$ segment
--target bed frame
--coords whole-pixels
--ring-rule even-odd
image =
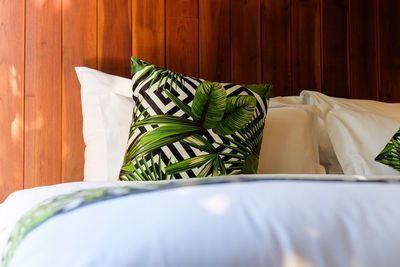
[[[400,17],[397,13],[400,9],[400,1],[358,0],[123,0],[34,0],[30,1],[14,0],[0,2],[0,201],[15,190],[42,185],[83,180],[83,149],[80,89],[73,67],[82,65],[119,75],[129,77],[129,57],[134,55],[150,62],[187,74],[213,80],[242,83],[268,82],[274,85],[274,95],[297,95],[302,89],[317,90],[333,96],[373,99],[400,103]]]

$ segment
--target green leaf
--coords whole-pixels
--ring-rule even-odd
[[[262,97],[268,99],[270,98],[272,89],[272,85],[266,84],[253,84],[249,85],[242,85],[245,87],[256,93]]]
[[[193,126],[187,125],[185,127],[174,125],[172,126],[161,126],[152,130],[147,132],[139,137],[132,145],[128,150],[127,156],[124,160],[131,160],[137,157],[145,154],[163,146],[171,144],[175,142],[180,141],[188,137],[201,131],[201,127],[197,126]]]
[[[161,81],[164,75],[167,71],[163,69],[157,69],[150,75],[148,76],[150,77],[154,74],[155,74],[154,77],[151,82],[149,86],[147,87],[150,88],[151,88],[158,78],[160,82]],[[160,89],[159,88],[159,86],[158,86],[156,90]]]
[[[380,154],[374,159],[377,161],[384,160],[387,156],[391,154],[392,151],[394,146],[392,146],[394,145],[390,143],[388,144],[387,144]]]
[[[129,162],[125,162],[127,163],[125,164],[121,167],[121,170],[124,172],[128,172],[126,173],[134,171],[134,167],[132,162],[130,160]]]
[[[214,160],[213,163],[212,177],[213,176],[218,176],[219,163],[218,160]]]
[[[213,130],[216,134],[223,135],[227,135],[232,134],[237,131],[243,128],[250,121],[254,114],[256,107],[257,101],[255,97],[247,95],[240,95],[236,96],[231,96],[226,99],[226,109],[225,113],[221,122],[216,125]]]
[[[225,175],[227,174],[225,166],[223,160],[219,157],[217,158],[218,164],[218,166],[220,170],[220,175]]]
[[[213,161],[209,161],[208,163],[204,165],[204,166],[198,175],[198,177],[205,177],[209,175],[209,173],[210,175],[213,169],[214,163]]]
[[[161,160],[161,154],[157,155],[159,156],[158,166],[156,166],[154,157],[153,153],[150,153],[151,164],[149,165],[146,160],[144,156],[140,157],[137,157],[131,161],[125,163],[121,169],[120,180],[125,180],[130,181],[128,180],[139,181],[152,181],[169,179],[169,175],[164,174],[164,167]],[[172,160],[170,159],[166,166],[169,166]],[[135,167],[135,163],[139,167],[137,168]],[[143,162],[141,164],[140,160]]]
[[[201,136],[197,134],[192,136],[191,136],[181,141],[184,143],[185,143],[202,151],[205,151],[211,153],[216,153],[216,151],[214,147],[204,138]]]
[[[167,89],[163,89],[164,93],[168,96],[170,100],[189,116],[193,118],[194,116],[189,106],[184,103],[178,98],[169,91]]]
[[[165,168],[166,173],[169,174],[173,175],[179,173],[191,170],[197,167],[199,167],[214,159],[219,156],[216,154],[206,154],[208,155],[203,155],[187,159],[176,163],[169,166]]]
[[[246,158],[243,169],[243,173],[246,174],[255,174],[257,173],[258,165],[259,158],[256,155],[252,154],[247,157]]]
[[[143,61],[135,57],[132,57],[131,60],[131,76],[132,76],[136,73],[141,70],[148,65]]]
[[[200,122],[204,128],[209,129],[215,127],[221,120],[224,114],[225,109],[226,105],[226,91],[222,85],[218,83],[213,83],[208,81],[204,81],[197,87],[191,110],[193,114],[195,120]]]
[[[165,77],[165,75],[168,75],[168,71],[166,70],[163,71],[158,83],[157,87],[157,91],[160,89],[161,85],[161,84],[163,81]]]
[[[140,127],[148,125],[157,125],[162,126],[160,125],[171,126],[181,127],[192,126],[200,126],[199,124],[191,120],[181,117],[174,116],[170,115],[156,115],[144,119],[140,121],[136,122],[135,127]]]

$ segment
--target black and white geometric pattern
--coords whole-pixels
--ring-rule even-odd
[[[170,76],[166,75],[162,77],[151,71],[152,65],[148,65],[132,76],[133,85],[133,99],[139,107],[139,112],[144,114],[144,117],[160,115],[171,115],[186,118],[190,117],[174,103],[170,99],[160,87],[164,87],[185,104],[191,107],[195,95],[196,89],[204,80],[181,75],[182,79],[177,79],[173,80]],[[133,163],[138,170],[141,165],[147,164],[148,165],[155,164],[158,170],[159,157],[161,157],[161,162],[165,167],[169,162],[173,163],[205,154],[205,152],[179,141],[165,146],[152,151],[152,155],[148,154],[143,157],[146,163],[140,160],[139,164]],[[240,85],[226,83],[221,85],[226,89],[227,96],[242,95],[249,95],[254,96],[257,100],[257,104],[256,108],[258,114],[263,114],[264,118],[267,112],[267,100],[245,87]],[[222,147],[217,143],[229,143],[234,144],[225,138],[216,134],[210,129],[202,134],[214,147],[218,151],[223,150],[230,155],[238,153],[230,148]],[[128,140],[128,148],[144,133],[158,127],[153,125],[146,125],[136,130]],[[177,174],[173,177],[177,179],[195,177],[199,174],[201,168],[195,168],[191,170]],[[224,160],[229,161],[230,157],[224,155]],[[227,136],[233,139],[237,139],[237,137],[231,136]]]

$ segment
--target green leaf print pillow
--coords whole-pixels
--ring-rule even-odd
[[[175,179],[211,176],[257,173],[258,163],[263,131],[267,109],[267,103],[271,89],[271,85],[246,85],[224,84],[194,78],[149,64],[137,58],[132,58],[133,99],[135,103],[129,135],[128,146],[120,173],[119,180],[137,180],[141,181]]]
[[[389,166],[399,171],[400,171],[400,128],[399,131],[393,136],[389,142],[382,151],[375,159],[376,161]]]

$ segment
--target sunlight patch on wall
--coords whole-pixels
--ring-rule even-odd
[[[43,8],[44,5],[50,2],[50,4],[53,4],[55,8],[56,11],[61,11],[61,4],[63,1],[65,2],[69,2],[68,0],[36,0],[35,3],[37,8]],[[64,4],[65,7],[65,3]]]
[[[21,93],[18,89],[18,82],[17,71],[14,65],[13,65],[9,67],[9,82],[11,90],[12,95],[16,97],[21,97]]]
[[[21,139],[23,126],[23,122],[20,114],[17,114],[13,120],[11,124],[11,134],[12,142],[17,145],[21,143]]]
[[[28,123],[26,123],[25,127],[27,132],[28,131],[38,130],[42,128],[44,124],[44,119],[42,114],[38,111],[36,116],[35,115],[35,119],[32,122]]]

